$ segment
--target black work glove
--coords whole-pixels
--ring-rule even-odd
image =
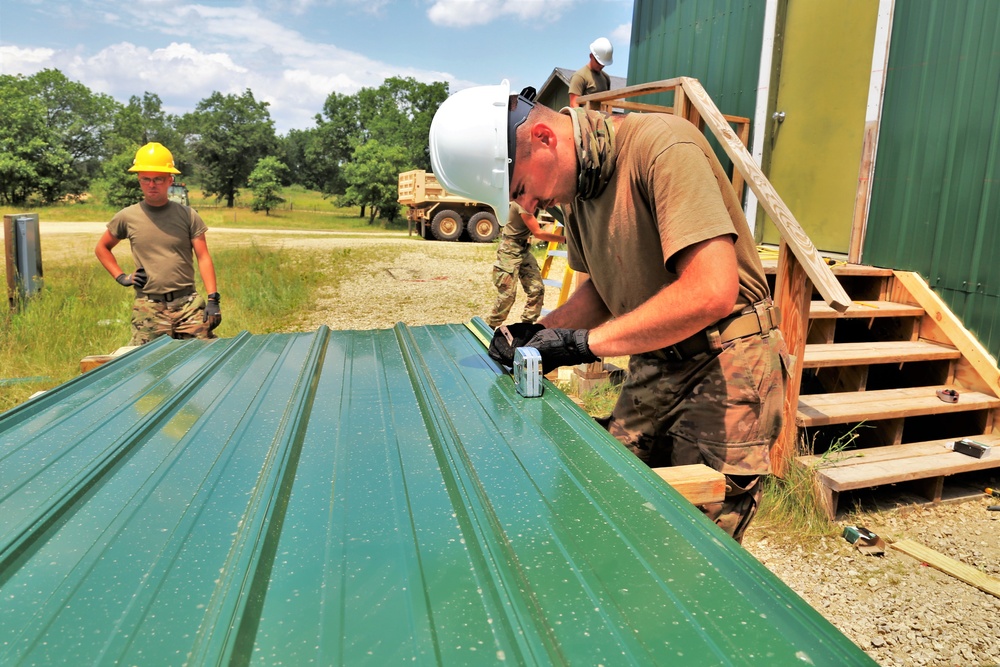
[[[525,345],[538,349],[542,358],[543,372],[547,373],[561,366],[569,366],[599,361],[597,357],[591,352],[588,343],[589,331],[585,329],[544,329],[533,336]]]
[[[502,326],[496,329],[488,350],[489,356],[504,366],[512,367],[515,348],[525,346],[534,335],[546,327],[536,323],[525,323],[521,322]]]
[[[222,317],[219,302],[219,300],[207,299],[203,315],[203,322],[208,322],[209,324],[208,330],[211,331],[218,327],[222,321]]]
[[[144,268],[139,268],[130,277],[123,273],[116,277],[116,281],[123,286],[128,287],[133,286],[141,290],[146,285],[148,278]]]

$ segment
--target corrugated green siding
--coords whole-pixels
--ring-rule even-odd
[[[896,2],[871,204],[863,257],[865,263],[920,272],[995,356],[1000,349],[1000,261],[1000,173],[998,167],[1000,144],[1000,4],[991,0],[929,0],[925,2]]]
[[[635,0],[628,72],[629,85],[683,76],[697,78],[723,113],[753,118],[755,108],[763,30],[765,0]],[[672,105],[672,93],[645,97],[639,101]]]
[[[390,665],[591,665],[844,665],[875,663],[620,445],[547,381],[542,398],[522,399],[470,330],[460,324],[410,328],[400,325],[393,330],[291,334],[150,343],[0,416],[0,665]]]

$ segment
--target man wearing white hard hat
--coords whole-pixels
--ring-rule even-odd
[[[591,43],[589,60],[587,64],[572,75],[569,85],[569,98],[571,107],[578,107],[577,97],[610,90],[610,78],[602,69],[613,64],[613,47],[610,41],[603,36]]]
[[[735,191],[704,135],[687,120],[668,114],[633,114],[613,117],[580,108],[548,109],[524,95],[510,95],[508,82],[458,91],[441,105],[430,128],[430,151],[435,174],[447,190],[492,204],[499,214],[512,199],[528,210],[570,204],[565,227],[570,268],[590,276],[563,305],[533,324],[513,324],[496,329],[489,356],[510,367],[516,346],[538,348],[545,373],[559,366],[593,362],[601,357],[630,355],[629,372],[611,416],[601,422],[615,438],[651,467],[703,463],[726,475],[726,500],[699,508],[738,542],[755,514],[761,494],[761,477],[770,472],[769,449],[780,431],[786,375],[784,343],[756,247]]]

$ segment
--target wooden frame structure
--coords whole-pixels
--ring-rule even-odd
[[[711,131],[733,163],[733,186],[741,196],[744,184],[748,185],[777,228],[781,237],[775,293],[775,301],[782,314],[781,328],[790,354],[794,358],[784,402],[784,418],[782,431],[771,452],[773,472],[782,477],[795,454],[798,435],[796,423],[803,358],[808,329],[810,301],[814,286],[828,306],[843,313],[851,303],[850,298],[830,268],[822,259],[814,245],[747,150],[746,143],[749,132],[749,119],[722,114],[698,80],[690,77],[678,77],[579,97],[580,102],[591,108],[610,112],[615,109],[669,113],[686,118],[704,131]],[[626,99],[644,95],[673,91],[674,107],[631,102]]]

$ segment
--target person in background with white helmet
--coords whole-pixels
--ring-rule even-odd
[[[177,339],[196,338],[215,338],[213,331],[222,320],[214,266],[206,241],[207,226],[194,209],[169,200],[168,193],[174,174],[179,174],[170,151],[159,143],[151,142],[140,148],[129,171],[136,173],[144,197],[143,201],[119,211],[109,223],[95,249],[95,254],[103,266],[118,283],[135,291],[132,315],[132,345],[141,345],[164,335]],[[112,251],[119,241],[129,240],[136,271],[128,275],[121,269]],[[205,300],[196,292],[193,257],[197,256],[199,272],[208,295]]]
[[[457,91],[438,108],[429,133],[433,173],[447,190],[500,207],[512,199],[528,210],[570,204],[565,223],[569,267],[589,276],[562,305],[534,324],[512,324],[497,328],[489,349],[490,357],[510,367],[516,346],[538,348],[545,373],[564,365],[591,363],[602,357],[630,355],[629,371],[611,416],[600,422],[615,438],[651,467],[704,463],[726,475],[726,500],[699,508],[738,542],[755,514],[761,494],[761,477],[770,472],[769,449],[780,431],[787,371],[784,344],[755,242],[730,181],[702,132],[687,120],[670,114],[631,114],[619,117],[569,106],[557,112],[509,91],[508,82]]]
[[[585,66],[576,71],[570,79],[569,88],[569,99],[571,107],[578,107],[577,97],[610,90],[610,78],[602,69],[613,64],[613,47],[610,41],[603,36],[591,43],[589,61]]]

